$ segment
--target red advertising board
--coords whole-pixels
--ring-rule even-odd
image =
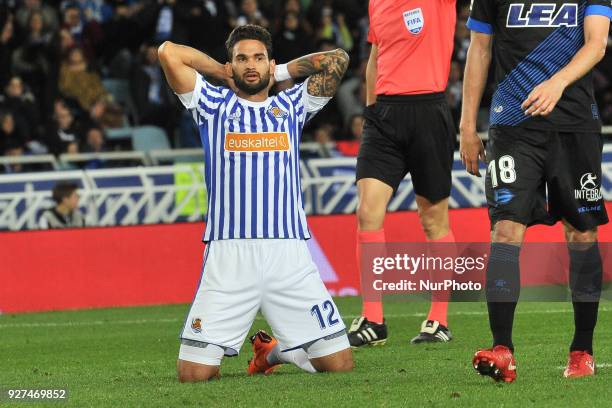
[[[191,302],[199,277],[204,246],[200,240],[203,229],[203,223],[165,225],[146,225],[122,227],[44,231],[0,232],[0,312],[4,313]],[[330,291],[337,296],[358,294],[359,280],[356,268],[355,251],[356,220],[354,215],[331,215],[309,217],[310,228],[315,238],[309,243],[313,256]],[[487,242],[489,237],[489,226],[485,209],[451,210],[450,219],[457,240],[464,242]],[[416,212],[396,212],[388,215],[385,226],[387,240],[395,242],[417,242],[424,239]],[[563,229],[558,225],[554,227],[534,227],[528,231],[528,241],[546,242],[550,241],[563,242]],[[608,227],[602,227],[599,241],[612,242],[612,233]]]

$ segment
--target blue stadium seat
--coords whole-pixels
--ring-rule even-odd
[[[165,131],[161,128],[153,126],[141,126],[132,128],[132,145],[134,150],[144,151],[147,152],[151,150],[156,150],[169,149],[171,148]]]
[[[125,110],[126,115],[132,120],[132,123],[137,124],[138,120],[136,110],[132,100],[128,81],[124,79],[107,78],[102,80],[102,83],[104,87],[112,96],[115,102],[121,105]],[[124,124],[129,125],[129,122]]]

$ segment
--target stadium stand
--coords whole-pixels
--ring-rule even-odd
[[[202,155],[198,133],[189,114],[182,112],[177,100],[165,83],[156,56],[157,46],[166,39],[201,49],[220,61],[225,61],[224,40],[235,25],[256,21],[269,27],[274,39],[276,61],[284,62],[304,54],[334,47],[343,47],[351,55],[351,66],[337,97],[306,126],[300,148],[305,204],[308,214],[352,212],[356,203],[351,179],[362,126],[365,63],[369,54],[367,2],[358,0],[297,0],[247,2],[239,0],[175,1],[140,0],[79,2],[50,0],[13,0],[0,4],[0,195],[0,229],[34,228],[38,207],[25,217],[31,221],[22,222],[23,200],[43,204],[48,198],[51,184],[44,180],[80,179],[84,194],[84,211],[94,225],[101,219],[91,214],[112,208],[114,194],[124,194],[136,179],[141,189],[150,188],[148,208],[156,208],[167,192],[167,208],[180,207],[179,191],[201,200]],[[465,24],[468,14],[469,0],[459,0],[453,60],[447,95],[457,122],[461,108],[462,77],[469,37]],[[612,51],[608,53],[594,74],[596,93],[608,138],[612,131],[612,82],[606,72],[612,72]],[[483,206],[480,182],[461,174],[461,166],[456,162],[455,193],[451,205],[455,207]],[[151,216],[152,212],[141,209],[137,218],[118,216],[104,219],[107,226],[138,222],[169,222],[192,216],[199,220],[203,212],[188,199],[188,210],[180,210],[171,217]],[[392,209],[414,208],[413,193],[405,182],[391,205]],[[479,124],[482,138],[486,138],[487,119],[491,92],[490,86],[483,99]],[[606,146],[604,158],[612,156],[610,147]],[[603,183],[604,195],[609,190],[608,179]],[[155,180],[162,178],[166,184],[160,187]],[[207,27],[207,34],[202,36],[201,27]],[[68,74],[76,83],[66,82]],[[81,86],[75,94],[75,83]]]

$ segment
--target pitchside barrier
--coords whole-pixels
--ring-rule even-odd
[[[207,210],[207,203],[203,180],[204,166],[202,162],[193,164],[181,163],[168,166],[134,167],[112,169],[58,171],[0,175],[0,230],[13,230],[36,229],[41,212],[53,206],[50,189],[59,181],[75,181],[80,187],[81,209],[89,226],[111,226],[201,221]],[[347,214],[354,213],[357,205],[357,191],[354,183],[356,158],[325,158],[300,161],[305,212],[310,215]],[[452,173],[453,186],[449,203],[451,208],[481,207],[485,205],[484,178],[478,178],[468,175],[456,152]],[[389,205],[389,211],[410,210],[417,209],[410,176],[406,176]],[[606,144],[604,148],[602,180],[594,180],[606,200],[612,200],[612,144]],[[576,180],[576,189],[581,190],[581,180]],[[166,156],[156,156],[158,164]],[[480,170],[484,176],[484,167]],[[592,177],[587,178],[592,183]]]

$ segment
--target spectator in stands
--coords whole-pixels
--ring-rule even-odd
[[[68,54],[61,66],[59,78],[59,90],[65,96],[73,98],[77,100],[83,110],[88,111],[91,107],[99,98],[104,97],[107,93],[102,84],[99,74],[93,71],[88,69],[88,65],[82,50],[79,48],[73,48]]]
[[[320,157],[331,157],[336,155],[336,154],[331,144],[333,141],[334,126],[328,123],[324,123],[319,127],[315,129],[314,134],[314,141],[319,144],[319,153]]]
[[[124,127],[128,125],[124,110],[120,105],[113,101],[112,97],[109,95],[104,95],[97,99],[90,108],[89,113],[89,118],[84,122],[88,122],[88,127],[99,127],[103,129]]]
[[[60,51],[59,53],[62,59],[66,58],[70,51],[71,50],[76,47],[76,42],[69,30],[63,27],[59,32],[59,43]]]
[[[158,126],[164,129],[168,136],[172,138],[179,110],[176,106],[176,98],[168,86],[161,69],[157,55],[157,45],[151,44],[147,44],[142,47],[139,60],[133,67],[130,77],[130,88],[132,97],[136,106],[140,124],[148,124]]]
[[[197,49],[206,51],[206,54],[218,61],[226,61],[227,55],[224,44],[231,29],[230,20],[231,12],[226,0],[181,0],[176,5],[176,25],[173,31],[173,37],[177,43],[186,44]],[[202,35],[202,27],[206,27],[206,35]]]
[[[29,29],[31,16],[35,13],[41,16],[43,24],[49,32],[53,32],[58,29],[59,25],[57,10],[47,4],[43,4],[42,0],[25,0],[22,7],[18,8],[16,12],[15,19],[20,29],[26,31]]]
[[[41,12],[32,12],[28,22],[29,32],[20,47],[16,49],[12,56],[12,66],[13,72],[23,78],[29,85],[37,97],[39,104],[39,109],[44,110],[48,101],[55,87],[53,83],[56,81],[56,50],[53,33],[45,27],[43,18]]]
[[[290,61],[303,55],[310,54],[313,50],[313,46],[310,38],[300,24],[299,16],[296,12],[290,11],[285,15],[282,26],[274,38],[273,42],[274,46],[274,58],[280,63],[284,63]]]
[[[307,36],[309,36],[309,41],[312,42],[311,38],[313,34],[313,30],[312,26],[306,17],[303,11],[302,4],[299,0],[286,0],[284,8],[283,13],[281,13],[281,21],[276,23],[276,27],[282,27],[285,22],[285,17],[291,13],[296,15],[298,19],[300,28],[304,31]]]
[[[85,153],[102,153],[107,151],[105,139],[102,129],[96,127],[92,127],[86,131],[85,143],[81,150]],[[105,160],[101,158],[95,158],[85,162],[83,168],[86,169],[93,169],[104,168],[106,164]]]
[[[25,147],[26,137],[21,130],[17,127],[12,112],[2,112],[0,115],[0,149],[1,155],[19,155],[23,154]]]
[[[259,9],[258,5],[257,0],[242,0],[241,4],[240,13],[233,23],[234,26],[240,26],[248,24],[254,24],[269,28],[269,21],[262,13]]]
[[[18,128],[22,129],[27,136],[32,139],[37,139],[40,133],[38,128],[40,124],[40,116],[34,95],[30,91],[25,89],[23,82],[19,76],[13,76],[9,81],[5,89],[5,93],[0,96],[0,106],[5,109],[13,113],[14,119]]]
[[[86,133],[85,142],[81,150],[85,153],[99,153],[107,151],[105,137],[102,129],[97,127],[93,127],[88,129]]]
[[[321,11],[321,23],[318,30],[318,38],[327,40],[334,43],[338,47],[342,48],[349,53],[352,50],[354,42],[352,35],[346,24],[345,19],[343,14],[337,14],[334,19],[334,12],[332,8],[328,6],[324,6]]]
[[[161,7],[158,14],[155,35],[155,41],[160,43],[170,39],[172,35],[174,27],[175,13],[175,6],[176,0],[158,0]]]
[[[11,58],[15,45],[13,23],[13,18],[11,14],[7,13],[0,13],[0,83],[5,84],[12,72],[11,63]]]
[[[137,51],[142,37],[141,26],[134,16],[141,6],[131,6],[125,1],[116,0],[109,2],[110,16],[103,24],[104,39],[100,52],[101,60],[108,69],[109,76],[116,78],[127,78],[131,67],[132,59],[132,54]]]
[[[274,34],[275,60],[285,63],[298,55],[341,47],[352,53],[352,75],[347,75],[335,99],[306,125],[304,137],[311,140],[316,132],[319,138],[330,133],[323,129],[349,129],[352,118],[363,111],[361,61],[369,55],[367,1],[356,0],[12,0],[5,2],[0,1],[0,44],[0,85],[5,91],[4,99],[0,96],[0,111],[12,112],[15,126],[25,139],[26,145],[13,153],[41,153],[45,149],[32,144],[32,140],[46,141],[53,152],[76,151],[86,137],[79,129],[120,127],[126,124],[122,108],[109,98],[101,85],[100,77],[129,79],[136,112],[141,113],[143,121],[163,127],[171,138],[178,128],[182,146],[200,146],[199,138],[190,115],[156,115],[160,107],[175,103],[175,96],[161,92],[155,67],[148,61],[147,52],[139,53],[145,41],[170,38],[202,50],[222,62],[226,59],[224,41],[230,29],[236,25],[251,22],[270,27]],[[452,70],[447,94],[455,111],[459,111],[461,78],[454,74],[463,72],[469,36],[465,23],[469,13],[469,0],[459,0]],[[595,78],[601,117],[605,124],[612,124],[612,56],[611,51],[598,67],[600,78]],[[54,105],[60,82],[62,93],[78,101],[68,114],[55,112]],[[492,90],[488,85],[483,98],[482,112],[488,111]],[[59,135],[58,116],[72,117],[63,121],[72,123]],[[349,134],[347,130],[334,134],[341,140]],[[274,88],[292,86],[291,81],[285,81]],[[479,130],[487,125],[485,119],[479,122]],[[74,57],[71,53],[74,48],[82,49]],[[44,135],[37,135],[36,128],[44,131]],[[81,62],[69,64],[70,58]],[[68,142],[73,135],[77,143]],[[60,80],[60,66],[64,69]],[[29,110],[32,103],[35,111]]]
[[[94,21],[100,23],[104,22],[104,18],[109,16],[109,7],[104,4],[104,0],[79,0],[74,4],[79,7],[81,15],[85,21]],[[64,2],[65,3],[72,3],[70,2]]]
[[[5,112],[0,114],[0,155],[9,156],[23,156],[25,152],[25,137],[17,126],[10,112]],[[3,165],[4,173],[19,173],[26,170],[22,164]]]
[[[80,8],[77,3],[73,2],[69,2],[64,5],[63,10],[63,21],[62,26],[78,41],[80,40],[82,35],[83,35],[84,23],[81,17],[81,12]]]
[[[341,140],[336,142],[336,149],[340,155],[351,157],[357,157],[362,136],[364,122],[364,118],[362,114],[355,114],[350,119],[348,128],[344,131],[348,136],[348,140]]]
[[[39,222],[40,229],[53,229],[68,228],[85,227],[85,222],[84,217],[78,209],[79,205],[78,184],[69,182],[61,182],[56,184],[52,191],[52,197],[56,204],[55,207],[45,210],[41,215]]]
[[[53,121],[47,127],[49,133],[47,141],[47,145],[52,153],[58,155],[62,153],[78,153],[79,149],[79,145],[82,139],[82,126],[75,118],[74,114],[68,107],[64,101],[60,99],[55,102]]]
[[[65,2],[63,10],[63,21],[62,28],[68,31],[79,48],[81,48],[86,59],[92,62],[96,60],[98,48],[102,46],[103,37],[102,26],[94,19],[89,20],[85,19],[85,15],[82,13],[80,3],[75,1]]]

